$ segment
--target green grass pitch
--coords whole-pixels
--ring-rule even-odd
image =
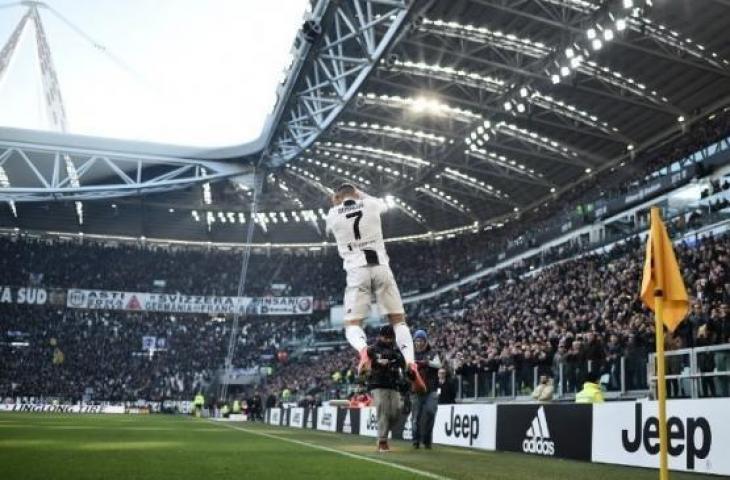
[[[600,480],[655,479],[659,476],[655,470],[631,468],[543,458],[526,455],[437,446],[431,451],[413,451],[407,442],[393,442],[394,451],[387,454],[376,454],[374,439],[347,435],[272,427],[259,424],[237,423],[228,425],[185,417],[162,416],[10,414],[0,414],[0,478],[4,480],[80,480],[155,479],[196,480],[289,479],[388,480],[428,478],[443,479],[567,480],[580,479]],[[672,480],[698,480],[719,478],[694,474],[672,473]]]

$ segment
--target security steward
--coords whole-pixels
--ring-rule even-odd
[[[194,415],[199,418],[201,416],[202,412],[205,402],[202,392],[198,392],[195,396],[193,401],[194,411]]]
[[[582,390],[576,394],[575,401],[577,403],[604,403],[604,398],[599,382],[600,377],[599,373],[595,371],[591,371],[586,375]]]
[[[406,367],[405,360],[399,349],[395,344],[395,334],[392,325],[384,325],[380,330],[376,342],[366,350],[371,363],[371,369],[368,381],[368,387],[372,392],[376,409],[378,432],[378,452],[390,452],[388,441],[389,435],[396,426],[399,420],[401,411],[401,398],[399,390]]]
[[[421,442],[426,449],[431,449],[432,445],[434,423],[439,401],[439,387],[438,372],[442,365],[439,355],[430,346],[426,332],[418,329],[413,335],[415,351],[415,360],[420,374],[426,386],[426,391],[422,393],[413,392],[411,396],[412,412],[412,430],[413,436],[412,440],[414,449],[419,449]]]

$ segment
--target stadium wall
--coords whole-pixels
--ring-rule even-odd
[[[657,401],[638,401],[610,402],[596,405],[562,404],[469,404],[439,405],[435,422],[433,436],[435,444],[495,451],[509,451],[548,457],[652,468],[658,468],[658,434]],[[727,420],[727,399],[722,399],[668,400],[669,464],[671,470],[730,476],[730,458],[727,454],[727,447],[730,443],[730,424]],[[265,421],[271,425],[310,429],[371,437],[377,436],[377,423],[374,406],[359,409],[325,406],[317,408],[279,408],[266,410]],[[411,441],[410,416],[403,415],[392,437],[401,440]]]

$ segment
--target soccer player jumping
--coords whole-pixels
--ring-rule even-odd
[[[326,221],[327,230],[333,233],[346,271],[347,281],[344,297],[345,320],[345,335],[349,343],[359,352],[360,358],[358,373],[363,373],[370,369],[370,360],[367,354],[367,338],[361,324],[368,314],[372,295],[375,295],[380,312],[386,314],[394,330],[396,342],[408,366],[413,391],[423,392],[426,388],[415,364],[413,340],[409,329],[405,322],[405,314],[401,297],[389,264],[382,233],[381,213],[388,208],[384,201],[370,196],[360,191],[350,184],[343,184],[336,191],[332,198],[333,207],[329,211]]]

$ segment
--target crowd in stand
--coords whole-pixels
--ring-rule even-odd
[[[589,364],[608,373],[609,388],[618,388],[620,357],[625,357],[627,389],[646,388],[646,354],[654,350],[653,322],[635,295],[641,271],[642,246],[634,239],[600,255],[585,256],[530,274],[530,264],[518,264],[409,309],[411,325],[428,329],[434,347],[448,357],[451,370],[466,379],[465,388],[477,389],[478,394],[503,394],[527,390],[534,384],[535,366],[539,374],[563,380],[563,391],[575,390]],[[49,395],[114,399],[151,398],[187,398],[212,379],[213,372],[223,363],[231,323],[207,316],[89,311],[7,304],[0,304],[0,397]],[[265,391],[330,396],[344,395],[344,385],[354,380],[353,354],[347,347],[282,362],[277,354],[284,346],[285,339],[308,337],[321,317],[249,318],[244,324],[233,366],[241,368],[270,364],[275,367]],[[668,341],[668,349],[728,342],[728,308],[730,289],[728,274],[730,239],[724,237],[681,246],[678,253],[694,303],[691,319]],[[56,258],[63,263],[74,257],[81,268],[70,269],[52,264],[49,253],[57,250],[40,248],[37,244],[2,240],[0,249],[30,260],[28,269],[20,271],[16,261],[1,260],[12,269],[3,271],[2,284],[13,284],[14,275],[25,276],[39,268],[48,273],[42,280],[62,285],[112,288],[133,284],[139,270],[113,270],[101,246],[91,245],[89,257],[97,260],[84,263],[79,259],[87,245],[66,246]],[[141,349],[143,336],[164,338],[164,348],[150,356]],[[152,252],[141,255],[147,260],[164,266],[183,253]],[[112,262],[122,256],[134,263],[132,246],[110,251]],[[707,357],[701,368],[709,371],[725,360]],[[400,278],[407,278],[416,269],[393,265]],[[341,340],[341,331],[314,337],[320,340]],[[676,362],[669,365],[671,372],[684,367]],[[709,394],[717,393],[709,384],[702,388]],[[103,270],[113,272],[106,284]],[[168,278],[185,283],[170,271]],[[305,287],[295,284],[293,290],[303,292]],[[491,391],[492,375],[497,392]],[[182,271],[190,267],[180,261]],[[682,228],[671,222],[672,230]]]
[[[82,399],[120,401],[143,399],[158,401],[167,399],[190,400],[194,393],[209,386],[216,370],[223,365],[230,334],[230,322],[201,315],[175,315],[159,313],[107,312],[8,304],[0,305],[0,397],[59,397],[77,401]],[[314,316],[267,319],[257,318],[244,323],[232,365],[237,368],[251,368],[276,359],[285,339],[311,333]],[[154,350],[143,344],[143,337],[155,337]]]
[[[562,392],[576,392],[589,368],[603,373],[608,389],[619,389],[622,356],[625,362],[627,390],[647,390],[647,355],[654,350],[654,319],[642,305],[637,295],[643,263],[643,246],[635,239],[616,246],[605,254],[587,256],[555,265],[529,276],[520,276],[516,270],[483,280],[446,298],[442,297],[411,312],[411,327],[428,329],[432,346],[447,359],[452,374],[460,374],[464,379],[463,389],[483,395],[507,395],[526,393],[533,387],[536,375],[563,381]],[[708,237],[697,243],[681,245],[677,250],[692,300],[692,313],[676,332],[667,336],[667,350],[730,343],[730,236],[719,238]],[[346,346],[340,350],[288,365],[270,379],[269,388],[276,393],[284,389],[310,395],[321,392],[335,395],[343,391],[342,384],[353,378],[355,354]],[[730,351],[700,355],[703,372],[716,368],[730,370]],[[729,395],[730,378],[702,383],[701,395]],[[669,361],[669,373],[680,373],[686,362],[678,357]],[[670,393],[676,396],[689,394],[674,380],[670,385]],[[498,288],[488,288],[498,281]]]

